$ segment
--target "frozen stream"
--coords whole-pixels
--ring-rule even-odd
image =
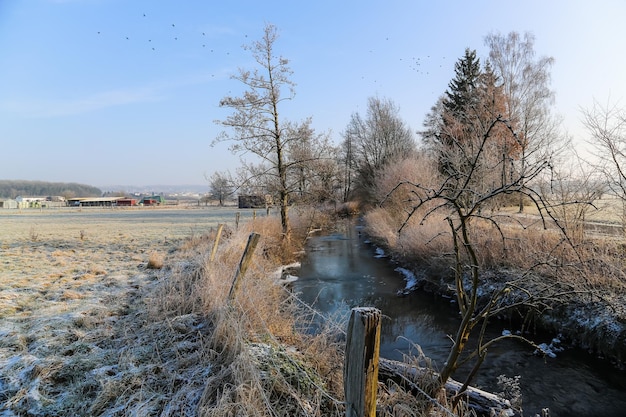
[[[447,335],[455,333],[459,317],[455,306],[446,300],[421,291],[413,292],[402,298],[396,294],[407,285],[404,278],[386,258],[377,258],[375,250],[363,240],[354,226],[346,223],[345,232],[311,239],[307,249],[308,257],[302,264],[299,280],[294,283],[294,289],[304,301],[326,314],[348,314],[351,308],[357,306],[373,306],[379,308],[386,317],[382,324],[381,357],[401,360],[403,354],[416,352],[412,346],[417,343],[426,355],[437,363],[444,362],[451,343]],[[535,356],[530,346],[514,341],[507,341],[491,349],[474,385],[493,392],[503,391],[497,385],[497,377],[503,374],[508,377],[521,376],[523,416],[532,416],[549,407],[551,416],[586,417],[609,417],[626,416],[626,372],[618,371],[606,362],[593,357],[580,350],[570,349],[558,353],[555,358]],[[554,335],[533,336],[536,343],[549,343]],[[498,322],[491,324],[494,335],[508,329]],[[457,375],[454,379],[463,380],[463,375]]]

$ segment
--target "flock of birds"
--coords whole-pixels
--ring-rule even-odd
[[[144,38],[147,42],[152,51],[156,51],[157,49],[153,42],[152,38]],[[174,32],[168,35],[172,40],[177,41],[179,40],[179,34]],[[131,41],[131,36],[127,35],[122,38],[127,41]],[[176,29],[176,23],[171,23],[172,30]],[[207,44],[203,41],[204,42],[200,44],[202,48],[206,48]],[[206,32],[201,32],[201,37],[206,37]],[[103,35],[103,31],[97,31],[97,35]],[[147,14],[143,13],[143,18],[147,18]],[[210,52],[214,52],[214,49],[210,49]],[[228,54],[230,52],[225,52]],[[247,37],[247,35],[244,36]]]
[[[186,33],[180,30],[176,23],[167,23],[168,27],[164,30],[160,30],[157,34],[148,35],[128,34],[115,36],[124,41],[136,41],[145,42],[145,46],[153,51],[157,51],[164,45],[159,43],[165,40],[176,42],[193,42],[199,47],[210,53],[217,53],[223,56],[228,56],[232,54],[228,49],[224,50],[223,47],[214,46],[208,47],[210,43],[209,37],[206,32],[199,31],[194,34]],[[451,73],[453,64],[446,61],[446,57],[435,58],[430,55],[422,57],[395,57],[401,66],[422,76],[429,76],[431,73],[444,71]],[[381,59],[381,55],[380,50],[369,49],[370,56],[373,61]],[[369,79],[375,84],[381,84],[377,81],[383,74],[376,76],[371,76],[362,75],[360,79],[365,80]],[[149,15],[144,12],[141,16],[142,19],[149,19]],[[97,31],[97,36],[105,36],[104,31]],[[244,42],[248,42],[248,35],[244,34]],[[390,38],[386,37],[384,42],[390,42]],[[364,49],[363,52],[368,51],[368,49]],[[382,49],[387,50],[384,46]]]

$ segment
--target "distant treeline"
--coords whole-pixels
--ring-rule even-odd
[[[39,181],[13,180],[0,180],[0,198],[9,198],[13,199],[18,196],[31,197],[62,196],[67,198],[78,197],[98,197],[102,195],[102,191],[99,188],[87,185],[75,183],[62,183]]]

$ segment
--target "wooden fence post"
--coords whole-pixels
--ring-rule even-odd
[[[228,297],[229,301],[233,300],[241,279],[247,270],[250,262],[252,258],[253,253],[260,237],[260,234],[252,232],[250,235],[245,249],[235,274],[229,293]]]
[[[236,230],[238,230],[240,218],[240,212],[236,212],[235,218]]]
[[[379,309],[368,307],[357,307],[352,309],[348,327],[344,368],[344,388],[346,407],[346,417],[376,417],[376,401],[378,381],[379,353],[380,343],[381,313]]]
[[[218,228],[217,229],[214,243],[212,249],[209,261],[212,264],[218,247],[219,242],[223,228],[224,224],[218,224]]]

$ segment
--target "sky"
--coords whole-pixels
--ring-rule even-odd
[[[590,109],[594,102],[626,105],[626,3],[622,0],[463,1],[441,0],[336,1],[94,0],[0,0],[0,179],[74,182],[106,188],[113,185],[206,185],[213,172],[233,172],[241,165],[240,156],[231,154],[228,142],[210,146],[223,128],[214,121],[227,118],[229,111],[219,107],[219,99],[242,90],[242,85],[231,77],[241,69],[255,69],[251,54],[242,47],[260,39],[266,23],[278,27],[277,53],[288,59],[297,95],[280,109],[283,119],[298,122],[310,117],[316,133],[327,132],[337,145],[353,113],[364,114],[369,96],[390,99],[400,108],[400,116],[415,132],[421,129],[425,116],[454,76],[454,65],[467,48],[475,49],[482,61],[489,55],[483,39],[490,33],[533,33],[537,57],[554,57],[551,86],[557,97],[552,111],[563,119],[563,128],[582,146],[587,134],[581,123],[581,109]]]

